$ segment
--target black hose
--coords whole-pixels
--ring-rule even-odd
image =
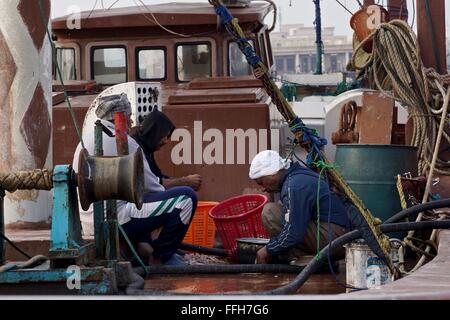
[[[148,269],[148,274],[228,274],[251,273],[298,273],[303,270],[304,267],[298,266],[294,266],[283,264],[233,264],[231,265],[196,265],[168,266],[160,265],[150,266]],[[135,268],[135,271],[139,274],[143,274],[143,268]]]
[[[296,293],[298,290],[307,280],[322,264],[327,259],[328,251],[332,252],[336,249],[360,237],[360,231],[355,230],[336,239],[329,245],[324,248],[320,253],[320,259],[313,259],[292,282],[287,285],[281,287],[273,290],[260,293],[261,294],[273,295],[292,294]],[[414,222],[391,224],[384,224],[379,227],[383,233],[392,232],[416,230],[429,229],[450,229],[450,220],[443,220],[439,221]]]
[[[336,239],[329,245],[320,251],[320,258],[312,260],[292,282],[287,285],[278,288],[270,291],[252,293],[256,295],[278,295],[295,294],[302,285],[306,282],[310,275],[317,271],[327,258],[328,254],[328,249],[332,251],[356,239],[360,238],[360,232],[355,230]],[[382,232],[392,232],[416,230],[429,229],[450,229],[450,220],[441,220],[439,221],[415,222],[402,223],[385,225],[380,226]],[[148,290],[134,290],[127,293],[134,295],[181,295],[176,293]],[[193,295],[191,294],[181,294],[182,295]],[[224,296],[228,294],[220,294]],[[236,296],[240,294],[232,294]]]
[[[408,216],[410,216],[429,210],[438,209],[448,207],[450,207],[450,199],[447,199],[443,200],[430,202],[423,204],[417,205],[413,207],[404,210],[396,214],[384,222],[384,224],[388,224],[397,222]]]
[[[227,250],[224,249],[212,248],[201,246],[191,244],[187,243],[183,243],[180,245],[180,249],[183,250],[190,251],[202,254],[217,256],[222,257],[228,257],[228,255]]]

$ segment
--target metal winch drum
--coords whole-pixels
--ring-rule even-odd
[[[144,182],[143,156],[140,150],[130,155],[118,157],[91,157],[85,148],[80,153],[77,180],[78,185],[80,202],[83,210],[88,210],[90,205],[95,202],[111,199],[122,200],[134,203],[138,209],[141,209],[143,204]]]
[[[379,288],[384,285],[393,281],[388,268],[384,261],[377,256],[370,248],[362,238],[344,246],[346,250],[346,273],[347,285],[356,289],[370,289]],[[397,239],[391,239],[391,258],[395,267],[398,267],[399,263],[399,250],[402,245],[401,241]],[[348,288],[348,292],[354,290]]]

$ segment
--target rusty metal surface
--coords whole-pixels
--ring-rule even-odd
[[[169,97],[168,102],[170,105],[191,104],[201,104],[238,103],[258,103],[266,94],[262,88],[239,88],[230,90],[222,89],[193,90],[187,90],[179,91],[175,94]]]
[[[52,95],[52,106],[58,105],[59,104],[65,101],[65,96],[63,92],[53,92]]]
[[[23,137],[27,147],[34,159],[35,164],[34,168],[41,169],[44,167],[49,150],[50,141],[52,130],[51,119],[48,110],[43,90],[40,83],[39,83],[36,88],[35,92],[28,108],[22,120],[20,127],[20,132]]]
[[[220,89],[243,88],[259,88],[263,86],[261,80],[257,79],[253,76],[244,76],[240,77],[227,77],[205,78],[196,78],[191,81],[188,85],[188,89],[194,90],[201,89]]]
[[[216,104],[165,106],[162,110],[173,122],[177,128],[189,130],[191,137],[191,164],[186,164],[179,165],[174,163],[171,156],[173,147],[177,145],[177,141],[171,142],[155,154],[158,164],[167,176],[178,177],[196,173],[202,175],[203,179],[202,189],[198,193],[200,199],[204,201],[221,201],[234,196],[242,194],[247,190],[258,187],[248,176],[250,162],[249,157],[249,144],[246,140],[245,153],[245,164],[237,164],[237,153],[238,143],[235,141],[233,164],[226,164],[226,156],[232,152],[226,148],[226,129],[234,130],[239,129],[245,130],[255,129],[257,133],[261,129],[267,133],[266,144],[270,149],[270,130],[269,109],[266,104],[261,103],[243,104]],[[208,165],[204,162],[203,153],[210,142],[202,142],[203,132],[212,128],[219,130],[224,138],[223,149],[223,164],[212,163]],[[194,133],[194,124],[197,120],[202,122],[202,132]],[[201,159],[194,159],[194,145],[201,150],[200,155]],[[265,140],[262,136],[257,142]]]
[[[165,26],[175,26],[179,25],[184,26],[191,25],[206,24],[217,25],[217,17],[213,7],[207,3],[162,3],[147,6],[161,24]],[[135,7],[118,8],[114,8],[110,10],[95,10],[87,20],[90,11],[81,12],[81,24],[82,28],[109,28],[114,27],[121,28],[156,26],[148,12],[145,17],[142,13],[147,11],[144,8]],[[231,9],[233,15],[238,18],[241,23],[250,22],[256,20],[263,21],[265,16],[269,13],[271,5],[259,3],[247,8]],[[52,27],[55,30],[63,30],[67,29],[67,15],[53,20]]]
[[[60,104],[53,107],[53,165],[72,164],[73,160],[73,156],[79,141],[71,115],[66,102]],[[71,97],[71,102],[79,127],[82,127],[86,113],[91,103],[95,100],[96,95],[84,95],[84,96]]]
[[[99,89],[94,80],[68,80],[64,81],[64,88],[62,85],[60,81],[54,80],[53,79],[52,90],[55,92],[62,92],[65,90],[68,92],[86,92],[93,91]]]

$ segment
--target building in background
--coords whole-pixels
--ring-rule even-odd
[[[281,32],[271,32],[271,39],[274,57],[276,64],[276,73],[278,77],[282,77],[288,74],[313,74],[316,70],[316,36],[314,27],[306,27],[302,24],[287,24],[281,26]],[[351,57],[353,49],[351,40],[346,36],[340,36],[334,35],[335,27],[328,27],[323,28],[322,35],[324,46],[323,73],[335,73],[344,72],[347,64]]]

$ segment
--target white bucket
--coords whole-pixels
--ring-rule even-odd
[[[388,268],[384,262],[371,250],[364,240],[360,239],[349,244],[345,245],[346,251],[346,275],[347,285],[353,288],[362,289],[377,289],[386,284],[393,281]],[[396,239],[391,239],[391,258],[395,266],[398,267],[399,257],[398,252],[401,245],[401,241]],[[354,289],[347,289],[348,293]]]

